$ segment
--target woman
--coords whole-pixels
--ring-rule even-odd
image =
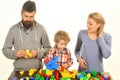
[[[78,63],[79,61],[79,66],[78,71],[88,70],[92,70],[93,69],[98,72],[100,72],[104,71],[103,64],[103,57],[106,58],[110,57],[111,53],[111,36],[107,33],[104,32],[104,29],[105,21],[103,17],[100,13],[96,12],[89,14],[87,22],[87,28],[89,29],[85,30],[80,30],[80,31],[78,35],[77,41],[75,49],[75,53]]]

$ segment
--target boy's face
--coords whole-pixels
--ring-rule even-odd
[[[67,42],[63,40],[59,40],[58,44],[57,42],[56,44],[59,51],[62,51],[65,47],[66,49],[67,43]]]

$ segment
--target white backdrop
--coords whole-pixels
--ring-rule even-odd
[[[120,41],[119,34],[120,34],[119,30],[120,24],[119,25],[120,21],[120,4],[118,1],[120,0],[34,0],[36,3],[37,7],[37,11],[35,19],[45,27],[47,31],[50,41],[52,46],[54,46],[53,37],[54,39],[54,34],[59,30],[63,30],[67,31],[70,35],[71,39],[70,43],[68,44],[68,48],[71,50],[72,56],[74,59],[74,65],[69,69],[76,69],[78,65],[75,58],[74,53],[74,49],[77,37],[78,32],[82,29],[86,29],[86,21],[89,13],[94,12],[100,12],[104,17],[106,21],[105,30],[105,32],[107,32],[111,34],[112,36],[112,54],[110,58],[106,59],[104,59],[104,67],[105,71],[110,73],[114,80],[120,80],[120,76],[119,72],[120,72],[119,66],[120,68],[120,63],[118,62],[120,59],[120,47],[119,49]],[[23,4],[26,0],[0,0],[0,43],[0,50],[1,48],[2,49],[4,41],[6,37],[8,31],[11,26],[21,20],[21,8]],[[1,50],[0,51],[0,80],[6,80],[13,69],[13,60],[8,59],[3,55]]]

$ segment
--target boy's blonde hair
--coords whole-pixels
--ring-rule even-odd
[[[70,40],[70,38],[68,33],[64,31],[61,30],[57,32],[54,36],[54,40],[57,44],[60,40],[64,40],[67,44]]]
[[[94,20],[97,24],[101,24],[102,25],[98,28],[97,32],[97,34],[98,36],[100,32],[101,34],[101,31],[103,31],[105,23],[105,21],[103,17],[100,13],[96,12],[92,12],[94,13],[90,13],[88,17],[89,18],[95,19]]]

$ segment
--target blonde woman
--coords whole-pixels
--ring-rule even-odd
[[[79,71],[81,71],[89,69],[90,70],[94,69],[95,71],[100,72],[104,71],[103,64],[103,58],[107,58],[110,57],[111,53],[111,35],[107,33],[104,32],[104,29],[105,21],[103,17],[100,13],[96,12],[89,14],[87,22],[87,30],[80,30],[79,35],[78,33],[77,41],[75,49],[75,53],[77,60],[79,64],[78,72]]]

